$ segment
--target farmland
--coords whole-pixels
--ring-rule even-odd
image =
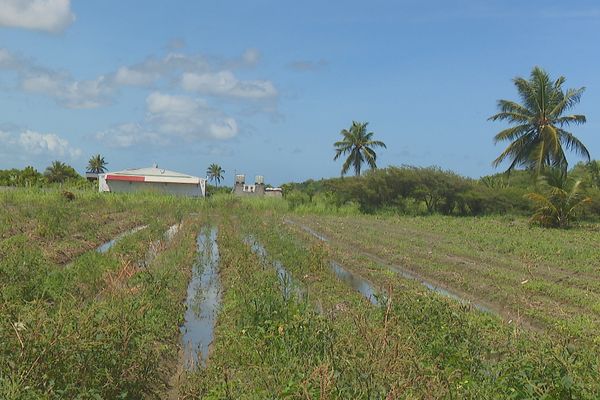
[[[232,398],[596,398],[600,396],[598,319],[600,296],[598,245],[600,228],[592,224],[562,231],[531,228],[520,218],[396,217],[315,215],[290,213],[285,201],[242,200],[224,196],[201,202],[154,195],[121,196],[79,192],[69,201],[57,191],[17,191],[1,193],[0,288],[0,397],[9,399],[34,398]],[[201,282],[209,264],[218,271],[219,301],[210,342],[201,344],[207,364],[188,369],[183,338],[188,319],[186,304],[204,304],[207,293],[190,294],[189,280]],[[103,253],[94,250],[115,236],[120,239]],[[421,282],[445,290],[431,291]]]

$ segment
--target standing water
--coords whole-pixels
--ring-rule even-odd
[[[99,253],[105,253],[109,250],[120,240],[126,236],[133,234],[142,230],[148,227],[147,225],[142,225],[144,226],[139,226],[132,229],[126,232],[120,234],[111,240],[106,242],[99,246],[96,250]]]
[[[378,305],[378,300],[376,296],[376,292],[372,285],[366,280],[359,276],[354,274],[350,271],[334,261],[330,261],[330,267],[332,271],[333,271],[337,278],[349,285],[360,293],[364,297],[368,300],[374,305]]]
[[[200,233],[197,239],[198,256],[192,270],[192,278],[188,287],[186,303],[187,307],[184,324],[180,328],[184,353],[184,365],[186,369],[195,369],[198,365],[205,366],[208,357],[209,349],[214,337],[214,329],[221,295],[219,278],[218,274],[219,254],[217,240],[217,228],[212,228],[209,234]]]
[[[288,272],[280,261],[273,261],[273,266],[276,270],[278,278],[280,282],[282,291],[284,298],[289,299],[292,294],[295,294],[299,298],[303,296],[304,294],[301,288],[295,284],[290,273]],[[243,240],[246,244],[250,245],[251,251],[257,255],[263,260],[267,261],[267,253],[265,248],[256,240],[250,235]]]

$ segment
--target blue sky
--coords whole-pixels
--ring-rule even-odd
[[[504,125],[487,121],[499,98],[517,99],[511,78],[528,75],[535,64],[544,68],[554,77],[567,76],[566,87],[587,87],[581,103],[574,111],[587,115],[588,124],[572,129],[596,158],[600,158],[600,26],[600,5],[595,1],[331,1],[70,0],[0,0],[0,169],[32,165],[41,170],[54,159],[64,160],[83,172],[91,154],[102,153],[113,170],[158,164],[162,167],[203,176],[210,162],[222,165],[230,182],[235,171],[252,176],[260,173],[272,184],[338,175],[342,163],[333,161],[333,143],[353,120],[364,121],[389,148],[379,152],[378,165],[437,165],[474,178],[494,172],[490,162],[505,148],[491,139]],[[579,160],[571,154],[571,165]]]

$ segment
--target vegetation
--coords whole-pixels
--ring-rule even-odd
[[[546,193],[529,193],[526,197],[535,203],[536,210],[531,219],[532,223],[538,224],[544,227],[567,228],[581,211],[584,205],[591,202],[591,198],[582,194],[581,180],[577,180],[568,187],[570,183],[565,173],[560,170],[548,170],[544,176],[540,178],[541,183],[539,187],[544,187]]]
[[[594,245],[598,240],[596,226],[560,231],[529,227],[524,219],[381,216],[359,215],[355,208],[351,217],[306,214],[301,216],[288,211],[288,202],[275,199],[242,199],[219,194],[204,202],[153,194],[107,195],[80,191],[70,203],[56,190],[16,190],[0,193],[1,208],[0,269],[0,397],[8,399],[34,398],[324,398],[597,398],[600,392],[596,374],[599,363],[597,315],[598,294]],[[178,334],[184,310],[182,303],[196,251],[196,235],[208,225],[218,228],[222,298],[208,367],[181,372],[178,380],[172,379],[180,361]],[[499,317],[428,291],[420,285],[389,268],[395,264],[499,312]],[[373,305],[330,271],[331,259],[368,282],[378,294],[379,305]],[[123,237],[106,253],[89,252],[103,241],[143,223],[149,227]],[[162,233],[181,220],[184,224],[169,242]],[[328,242],[319,241],[305,231],[301,223],[327,236]],[[325,196],[314,182],[313,202]],[[291,279],[282,279],[274,264],[286,269]],[[265,252],[257,252],[253,242],[264,246]]]
[[[57,160],[52,162],[50,166],[45,169],[44,175],[49,183],[63,183],[69,180],[80,179],[81,177],[72,167],[62,162]]]
[[[108,170],[107,169],[106,167],[108,164],[103,157],[99,154],[96,155],[91,157],[89,161],[88,162],[87,171],[91,173],[99,174],[104,173]]]
[[[34,168],[30,166],[28,166],[22,170],[15,169],[5,170],[0,170],[0,186],[27,187],[34,187],[41,186],[45,181],[44,176]]]
[[[147,195],[103,197],[95,193],[80,193],[73,202],[65,202],[57,191],[12,191],[2,194],[1,218],[12,218],[11,230],[4,231],[0,246],[0,399],[119,398],[160,397],[164,392],[171,365],[176,361],[178,344],[175,338],[183,307],[180,301],[187,285],[188,271],[179,267],[189,265],[194,254],[194,244],[199,221],[187,218],[178,234],[170,241],[162,237],[167,227],[192,211],[195,203],[189,200]],[[100,244],[103,237],[114,237],[130,224],[148,223],[148,228],[123,238],[109,252],[102,254],[87,250]],[[67,240],[76,247],[67,258],[54,259],[51,254],[59,254]],[[49,230],[54,233],[49,241],[42,240]],[[35,223],[27,219],[31,212]],[[44,215],[53,216],[48,221]]]
[[[216,182],[217,186],[218,186],[221,181],[224,177],[225,172],[222,168],[222,167],[217,164],[213,163],[214,164],[211,164],[207,170],[207,175],[210,181],[215,182]]]
[[[488,118],[493,121],[500,120],[515,125],[498,133],[494,138],[496,143],[506,141],[511,142],[508,146],[494,162],[495,167],[505,160],[510,160],[508,171],[512,170],[516,167],[523,167],[535,171],[537,175],[549,166],[567,170],[568,164],[564,149],[571,150],[590,160],[590,155],[584,144],[576,137],[565,129],[573,125],[579,125],[586,122],[585,116],[576,114],[570,115],[563,115],[578,104],[585,88],[563,90],[562,86],[566,79],[562,76],[553,81],[543,69],[536,67],[532,70],[529,80],[519,77],[514,79],[522,104],[507,100],[498,100],[498,107],[500,112]]]
[[[356,176],[360,175],[362,166],[365,162],[371,169],[377,169],[376,162],[377,155],[373,148],[380,147],[386,148],[386,145],[382,141],[372,140],[374,132],[367,132],[368,121],[364,123],[353,121],[352,126],[348,129],[344,129],[339,133],[343,136],[342,140],[334,143],[336,153],[334,159],[335,161],[342,156],[348,155],[342,167],[341,174],[343,176],[348,172],[351,167],[353,168]]]

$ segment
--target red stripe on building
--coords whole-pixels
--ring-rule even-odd
[[[106,180],[121,181],[140,182],[144,182],[146,177],[142,176],[135,176],[115,175],[107,175]]]

